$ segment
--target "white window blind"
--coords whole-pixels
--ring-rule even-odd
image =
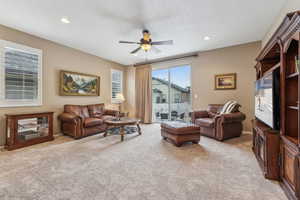
[[[1,57],[0,68],[0,81],[2,86],[0,89],[0,107],[27,106],[38,106],[42,104],[41,93],[42,89],[41,86],[41,71],[42,69],[41,64],[42,54],[41,50],[25,46],[2,40],[0,40],[0,53]]]
[[[122,86],[123,76],[123,72],[119,70],[116,70],[112,69],[111,72],[111,83],[112,99],[112,103],[118,103],[118,99],[116,97],[118,93],[122,93],[123,91],[121,90],[123,90]]]

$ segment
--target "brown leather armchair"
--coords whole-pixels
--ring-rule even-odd
[[[74,137],[76,139],[80,138],[101,132],[106,130],[107,126],[104,122],[105,119],[110,118],[116,117],[120,111],[109,110],[105,109],[103,104],[95,104],[93,105],[64,105],[64,112],[58,117],[61,121],[61,129],[64,134]]]
[[[192,122],[197,125],[200,126],[200,131],[201,135],[207,136],[218,140],[221,141],[235,137],[239,137],[242,133],[243,127],[242,123],[245,119],[246,117],[243,113],[239,112],[240,111],[228,114],[218,114],[221,110],[223,106],[222,104],[209,104],[208,109],[205,111],[198,111],[192,112]]]

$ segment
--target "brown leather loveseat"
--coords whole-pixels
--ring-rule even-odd
[[[61,129],[64,134],[71,136],[77,139],[104,131],[108,127],[104,122],[105,119],[114,117],[118,115],[119,111],[109,110],[104,108],[104,104],[94,104],[92,105],[64,105],[64,112],[58,117],[61,121]]]
[[[192,113],[192,122],[197,125],[200,126],[200,131],[201,135],[207,136],[218,140],[221,141],[235,137],[239,137],[242,133],[243,127],[242,122],[245,120],[246,116],[242,113],[237,110],[236,112],[227,114],[219,114],[223,107],[223,105],[221,104],[209,104],[208,109],[204,111],[196,111]]]

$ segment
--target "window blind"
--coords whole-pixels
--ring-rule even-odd
[[[0,107],[30,106],[38,106],[42,105],[42,50],[36,49],[26,46],[3,40],[0,40]]]
[[[4,58],[5,76],[5,99],[10,100],[36,100],[38,97],[38,56],[36,55],[20,51],[8,48],[4,49],[5,54]]]
[[[122,78],[123,74],[122,71],[116,70],[112,70],[111,74],[112,88],[112,102],[116,103],[118,100],[117,101],[116,97],[118,93],[122,93],[122,86],[123,76]]]

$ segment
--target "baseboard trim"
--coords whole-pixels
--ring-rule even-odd
[[[55,139],[56,138],[64,135],[62,133],[58,133],[53,135]],[[243,134],[252,134],[252,132],[250,131],[242,131]],[[0,146],[0,151],[5,149],[5,146]]]
[[[57,133],[52,136],[55,138],[62,136],[64,135],[61,133]]]

